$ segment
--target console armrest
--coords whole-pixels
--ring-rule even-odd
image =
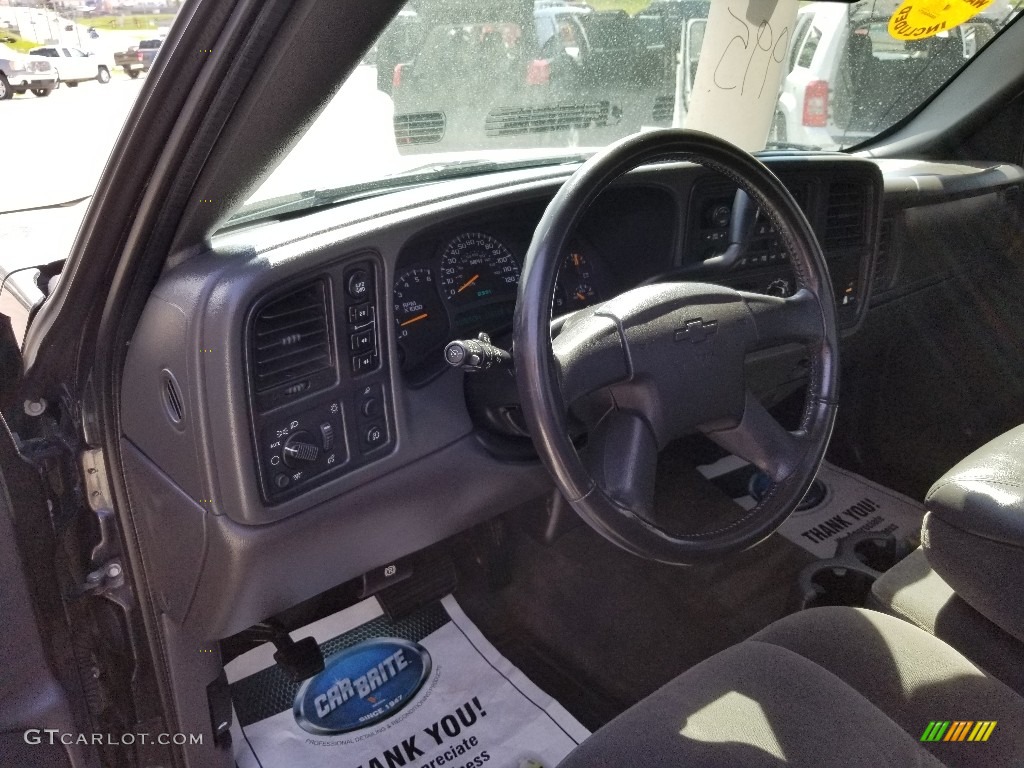
[[[1024,579],[1024,425],[993,440],[960,462],[935,483],[924,501],[928,510],[922,530],[922,545],[933,568],[964,600],[994,623],[1019,639],[1024,640],[1024,602],[1019,597],[1020,586]]]
[[[952,646],[973,662],[1024,696],[1024,644],[997,626],[969,605],[931,567],[922,550],[918,549],[889,569],[875,582],[865,607],[892,614],[912,623]]]

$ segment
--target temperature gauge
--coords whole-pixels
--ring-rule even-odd
[[[554,297],[554,305],[555,315],[580,309],[600,301],[600,296],[594,286],[595,276],[592,264],[578,244],[574,244],[560,269]]]

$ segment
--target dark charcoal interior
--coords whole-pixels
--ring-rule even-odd
[[[514,392],[446,369],[438,358],[445,335],[437,335],[434,350],[383,359],[385,402],[396,445],[368,463],[276,504],[260,500],[247,406],[217,416],[226,431],[244,436],[240,463],[219,474],[219,486],[247,501],[245,508],[214,504],[204,545],[221,554],[196,574],[193,601],[176,609],[183,621],[224,637],[225,659],[250,646],[244,628],[271,610],[293,627],[356,601],[360,573],[385,561],[356,552],[365,541],[342,534],[366,529],[358,506],[373,503],[375,525],[390,518],[406,532],[388,540],[388,557],[409,557],[418,580],[436,578],[438,590],[452,588],[469,615],[513,662],[538,681],[589,728],[598,727],[682,671],[798,608],[797,575],[815,558],[780,537],[711,565],[683,569],[646,562],[623,553],[578,521],[565,506],[554,515],[551,491],[514,424],[494,417],[494,408],[512,403]],[[858,301],[840,315],[843,326],[841,407],[828,459],[916,499],[957,459],[1024,419],[1024,317],[1021,228],[1024,173],[1004,165],[996,184],[981,164],[927,164],[927,170],[976,187],[956,196],[903,194],[904,171],[890,176],[889,165],[781,157],[767,160],[790,182],[817,228],[844,289],[852,284]],[[702,232],[714,232],[707,207],[732,199],[725,182],[689,166],[670,165],[638,171],[580,231],[605,290],[624,287],[698,257]],[[498,221],[489,201],[440,218],[410,219],[398,234],[376,239],[359,234],[358,212],[322,214],[326,224],[352,228],[352,239],[311,262],[270,263],[280,280],[260,274],[268,266],[236,262],[208,279],[252,286],[253,300],[237,302],[238,312],[209,321],[227,344],[243,338],[247,311],[272,284],[307,283],[319,273],[337,281],[350,264],[374,258],[382,317],[392,312],[386,287],[396,275],[433,264],[445,242],[462,232],[496,232],[514,253],[522,251],[543,202],[529,193]],[[731,501],[693,469],[724,454],[703,437],[678,441],[660,457],[658,517],[721,520],[737,513]],[[748,376],[783,423],[795,422],[803,403],[801,357],[785,348],[748,361]],[[287,540],[305,530],[336,565],[304,580],[301,590],[275,568],[292,568]],[[150,433],[133,435],[150,484],[168,483],[183,470]],[[448,490],[487,476],[465,506],[465,490],[431,499],[432,466],[471,457]],[[723,278],[727,284],[762,289],[789,278],[788,265],[768,260]],[[826,230],[849,183],[848,168],[861,183],[852,239]],[[871,582],[824,572],[820,604],[861,600]],[[240,532],[259,553],[276,552],[276,560],[262,562],[265,579],[247,570],[250,553],[219,537],[218,527]],[[227,611],[207,585],[214,575],[248,583]],[[209,372],[187,385],[220,388],[245,383],[246,369],[241,365],[224,379]],[[460,403],[468,394],[475,416],[434,421],[441,403]],[[485,321],[495,340],[504,339],[510,317],[499,303]],[[406,496],[393,485],[399,476],[417,490],[415,512],[403,510]],[[400,608],[407,599],[401,586],[381,596]],[[158,295],[174,296],[176,275],[171,272]],[[323,539],[324,526],[337,525],[341,537]],[[751,251],[773,253],[769,237]],[[878,168],[877,187],[861,166]],[[382,346],[391,326],[380,323]],[[676,500],[697,500],[683,511]],[[275,521],[250,530],[248,522]],[[488,192],[488,201],[511,194]]]

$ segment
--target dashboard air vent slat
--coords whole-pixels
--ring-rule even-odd
[[[173,375],[168,369],[164,369],[161,374],[162,396],[165,411],[173,424],[180,429],[185,417],[184,401],[177,383]]]
[[[256,391],[260,392],[293,383],[332,366],[332,360],[325,287],[321,279],[277,299],[260,310],[254,321],[251,341],[252,355],[252,373]]]
[[[1003,202],[1009,209],[1012,214],[1019,216],[1024,214],[1024,187],[1018,186],[1014,186],[1005,190],[1003,194]]]
[[[873,290],[877,293],[886,291],[891,287],[892,273],[891,247],[894,222],[892,218],[885,218],[881,223],[873,283]]]
[[[867,186],[858,183],[838,182],[830,186],[827,203],[823,243],[826,250],[852,248],[865,245],[866,240],[866,215],[868,207]]]

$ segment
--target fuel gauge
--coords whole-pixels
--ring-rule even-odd
[[[583,308],[601,300],[598,292],[594,287],[594,274],[593,265],[578,244],[574,244],[560,268],[554,298],[554,314],[561,314]]]

